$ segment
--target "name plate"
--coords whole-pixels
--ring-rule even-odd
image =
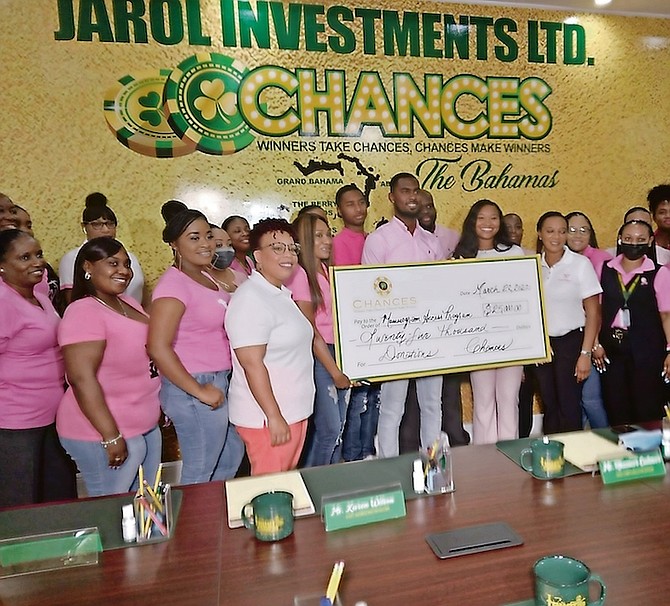
[[[602,480],[604,484],[611,484],[647,478],[662,477],[666,474],[666,469],[663,457],[660,450],[656,450],[638,454],[629,457],[602,461],[598,462]]]
[[[365,494],[357,493],[340,494],[323,499],[323,513],[326,531],[338,530],[376,522],[404,517],[406,512],[403,490],[399,487],[373,491],[366,491]]]

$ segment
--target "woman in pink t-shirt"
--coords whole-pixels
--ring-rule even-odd
[[[201,212],[177,206],[168,202],[161,211],[166,223],[162,238],[173,250],[175,262],[160,278],[154,290],[148,345],[149,351],[161,374],[160,400],[164,411],[174,423],[183,462],[181,484],[190,484],[229,479],[235,476],[244,454],[244,446],[234,427],[229,422],[229,409],[226,395],[232,363],[229,342],[223,325],[230,296],[220,280],[216,280],[208,273],[214,252],[214,241],[210,224]]]
[[[338,367],[334,359],[334,340],[331,293],[327,263],[330,259],[332,240],[330,227],[320,216],[306,213],[299,217],[294,226],[300,246],[299,264],[287,285],[299,308],[314,327],[313,351],[315,358],[314,377],[316,386],[313,425],[307,439],[306,466],[325,465],[341,461],[341,444],[351,384],[349,379]]]
[[[57,340],[57,331],[60,320],[48,297],[35,289],[42,279],[46,265],[39,242],[27,233],[12,228],[0,231],[0,360],[0,508],[76,497],[75,469],[58,442],[54,423],[57,407],[63,393],[64,367]]]
[[[58,337],[63,353],[69,387],[61,400],[56,421],[61,442],[81,471],[89,496],[124,493],[138,488],[138,471],[141,464],[146,477],[151,483],[159,468],[161,455],[161,435],[158,423],[160,414],[158,374],[145,349],[149,319],[138,302],[124,294],[133,275],[130,258],[121,243],[109,236],[89,240],[82,247],[75,260],[72,299],[59,328]]]
[[[239,272],[246,277],[250,276],[254,266],[253,259],[249,256],[250,248],[250,227],[248,221],[243,217],[236,215],[231,215],[225,219],[221,226],[229,235],[231,239],[231,244],[235,251],[235,257],[230,266],[234,271]]]

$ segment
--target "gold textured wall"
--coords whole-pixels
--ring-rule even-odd
[[[30,211],[49,260],[55,265],[63,253],[83,240],[79,224],[84,198],[90,191],[104,191],[120,220],[119,237],[139,258],[152,283],[171,259],[161,239],[160,204],[175,196],[200,209],[217,223],[233,212],[255,219],[277,212],[281,204],[294,213],[296,200],[333,200],[336,185],[277,185],[278,176],[296,175],[292,163],[296,158],[304,163],[316,155],[328,162],[335,154],[261,153],[254,144],[236,154],[220,156],[195,153],[181,158],[157,159],[137,154],[117,142],[105,123],[101,106],[107,89],[121,76],[147,69],[171,68],[196,51],[217,51],[238,59],[250,68],[265,64],[323,68],[336,66],[354,75],[363,70],[375,70],[388,82],[393,72],[408,71],[421,83],[424,73],[465,74],[543,78],[554,90],[546,102],[553,116],[553,131],[541,142],[551,144],[551,153],[468,153],[491,161],[499,171],[509,161],[519,173],[559,173],[556,187],[545,189],[498,189],[468,193],[456,187],[446,192],[434,191],[441,222],[458,227],[470,205],[482,196],[497,200],[506,212],[517,211],[527,222],[525,245],[531,246],[534,221],[544,210],[585,210],[591,217],[603,244],[611,244],[623,211],[631,205],[644,204],[646,192],[653,184],[670,180],[667,165],[670,149],[668,100],[670,96],[668,20],[578,14],[578,21],[586,30],[588,56],[596,58],[593,66],[529,64],[525,56],[525,32],[517,35],[521,56],[513,62],[370,56],[358,49],[349,55],[221,47],[220,3],[212,0],[200,0],[204,31],[212,35],[212,47],[191,47],[186,41],[169,47],[151,40],[146,44],[55,40],[59,22],[57,0],[6,0],[0,4],[2,91],[0,95],[0,190]],[[521,24],[533,19],[562,22],[569,13],[445,3],[372,2],[361,0],[355,6],[512,18]],[[387,180],[398,170],[414,171],[422,155],[370,153],[361,158]],[[390,213],[384,185],[373,191],[370,222]],[[105,2],[111,13],[112,0]]]

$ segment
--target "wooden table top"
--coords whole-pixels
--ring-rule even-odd
[[[646,606],[665,603],[662,589],[670,579],[670,501],[670,482],[667,478],[604,487],[600,479],[587,474],[550,482],[535,480],[490,445],[454,449],[455,494],[408,500],[406,518],[326,534],[318,516],[296,520],[294,534],[281,542],[268,544],[257,541],[248,529],[228,530],[222,483],[185,487],[181,513],[173,539],[166,543],[103,552],[98,566],[44,573],[0,580],[0,603],[4,606],[43,604],[55,605],[158,604],[230,605],[234,606],[293,605],[293,596],[322,592],[335,561],[344,559],[346,566],[340,593],[344,606],[363,600],[370,606],[427,604],[438,605],[499,606],[533,597],[532,564],[543,555],[561,553],[581,559],[603,578],[608,588],[607,605]],[[443,560],[437,559],[425,541],[425,534],[497,521],[507,522],[525,540],[522,546]]]

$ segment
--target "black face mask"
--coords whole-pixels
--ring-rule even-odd
[[[620,250],[626,259],[633,261],[640,259],[643,256],[649,251],[649,244],[638,244],[620,243]]]
[[[221,270],[225,269],[230,266],[235,257],[235,251],[232,247],[228,246],[224,246],[215,249],[214,254],[212,260],[212,265],[217,269]]]

